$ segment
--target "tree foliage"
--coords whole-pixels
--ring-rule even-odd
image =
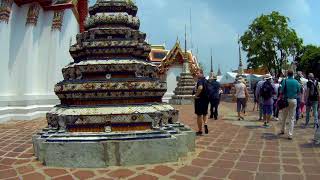
[[[298,70],[303,72],[306,74],[310,73],[314,73],[315,76],[318,77],[320,76],[320,47],[319,47],[312,45],[308,45],[303,47],[301,56],[300,56],[297,58]]]
[[[273,71],[275,74],[279,74],[284,66],[291,60],[295,60],[301,52],[302,46],[302,40],[297,35],[294,29],[288,27],[288,23],[290,19],[282,15],[278,12],[273,12],[268,15],[262,15],[254,20],[248,29],[240,39],[243,46],[243,50],[247,52],[248,68],[257,68],[262,66],[266,68],[271,72]]]

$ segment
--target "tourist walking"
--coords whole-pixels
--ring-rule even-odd
[[[218,108],[220,101],[220,84],[221,83],[217,82],[217,77],[215,75],[211,75],[208,81],[208,87],[210,107],[210,119],[214,118],[216,121],[218,118]]]
[[[312,108],[314,119],[314,127],[318,128],[319,127],[318,118],[318,107],[319,97],[318,82],[316,81],[313,73],[310,73],[308,76],[307,88],[306,93],[306,119],[305,126],[308,126],[310,118],[310,112]]]
[[[269,75],[265,77],[265,81],[262,86],[259,94],[262,99],[263,103],[263,119],[264,123],[263,126],[265,127],[269,127],[269,123],[272,115],[273,109],[273,96],[275,93],[275,89],[272,83],[272,77]]]
[[[196,74],[198,79],[197,86],[196,84],[195,99],[194,103],[195,109],[195,113],[197,116],[198,131],[196,134],[199,136],[203,134],[202,127],[203,123],[204,125],[204,129],[206,134],[208,134],[207,118],[209,99],[207,93],[207,89],[208,89],[207,85],[208,83],[203,74],[203,70],[199,69]]]
[[[289,121],[288,134],[288,139],[292,141],[295,122],[295,115],[297,103],[297,97],[299,96],[300,90],[300,85],[298,81],[293,78],[293,72],[292,70],[288,70],[287,75],[287,79],[282,80],[280,91],[282,98],[286,99],[288,103],[286,107],[282,110],[282,118],[281,116],[282,125],[280,135],[284,135],[285,133],[286,126],[286,122]]]
[[[263,78],[262,80],[258,81],[257,86],[255,92],[254,92],[258,102],[259,106],[259,121],[262,120],[263,112],[263,100],[261,96],[260,97],[260,92],[261,88],[265,81],[264,78],[266,76],[261,77]]]
[[[275,93],[274,92],[273,99],[273,119],[277,121],[279,120],[279,109],[277,105],[277,101],[279,97],[279,92],[280,84],[278,78],[275,78],[274,81],[273,85]]]
[[[253,110],[251,111],[255,111],[256,107],[257,107],[258,112],[259,110],[259,102],[256,96],[256,92],[255,94],[257,87],[257,85],[259,81],[258,81],[254,83],[253,87],[252,91],[253,90],[254,97],[254,101]]]
[[[247,102],[249,97],[247,88],[244,82],[243,83],[244,79],[242,77],[238,79],[235,85],[235,92],[234,97],[236,98],[237,106],[238,120],[244,120],[244,117],[240,114],[243,113],[244,115],[245,111],[246,105]]]

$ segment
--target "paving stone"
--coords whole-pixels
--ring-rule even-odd
[[[304,177],[302,175],[296,174],[283,174],[282,176],[282,180],[304,180]]]
[[[149,171],[154,173],[157,174],[164,176],[168,175],[169,174],[175,170],[167,166],[159,165],[161,166],[157,166],[150,170]]]
[[[1,170],[0,173],[0,179],[10,178],[13,177],[17,176],[17,172],[13,169],[4,169],[6,170]]]
[[[222,180],[220,179],[211,177],[203,176],[205,177],[200,177],[199,180]]]
[[[301,173],[301,171],[299,167],[291,165],[283,165],[283,168],[285,172],[292,173]]]
[[[260,156],[254,156],[242,155],[239,160],[239,161],[252,162],[259,162],[260,158]]]
[[[222,102],[220,110],[224,120],[214,121],[209,121],[210,130],[210,134],[201,137],[197,137],[197,150],[198,156],[191,155],[181,162],[177,163],[140,166],[134,166],[129,169],[121,167],[114,167],[106,169],[94,169],[90,170],[78,169],[58,168],[64,171],[61,175],[54,176],[55,172],[51,174],[58,179],[76,179],[80,177],[71,175],[81,171],[86,171],[90,172],[90,178],[95,180],[100,178],[113,179],[125,179],[138,177],[141,175],[150,175],[162,179],[227,179],[235,179],[232,177],[241,177],[237,173],[255,174],[255,179],[270,179],[275,180],[280,179],[284,180],[288,179],[292,180],[299,179],[306,176],[306,180],[313,179],[319,180],[320,154],[320,150],[308,142],[313,136],[313,132],[300,129],[296,129],[294,141],[289,141],[285,139],[267,139],[279,131],[277,126],[267,129],[251,129],[244,126],[256,124],[258,123],[249,121],[238,123],[232,120],[236,115],[233,108],[235,104]],[[46,125],[46,121],[43,119],[28,121],[15,121],[9,122],[10,129],[6,128],[0,123],[0,178],[4,174],[1,172],[9,171],[5,174],[11,174],[12,178],[19,179],[26,175],[40,179],[45,176],[49,179],[51,173],[46,169],[55,169],[44,166],[35,159],[33,155],[31,136]],[[180,113],[182,121],[196,130],[197,125],[195,121],[196,117],[193,113],[193,106],[180,106],[181,111]],[[248,112],[248,118],[256,119],[257,112]],[[184,167],[191,167],[191,172],[185,172],[189,169],[183,170]],[[19,178],[17,172],[22,175]],[[184,172],[182,175],[179,171]]]
[[[296,158],[282,158],[282,163],[288,164],[292,164],[295,165],[300,164],[300,160]]]
[[[235,167],[235,169],[243,170],[248,171],[256,171],[258,168],[258,163],[242,162],[238,162]]]
[[[146,174],[141,174],[143,175],[139,175],[135,177],[128,179],[131,180],[157,180],[158,178],[154,176]]]
[[[87,179],[91,178],[95,176],[94,172],[91,171],[79,170],[80,171],[75,171],[77,172],[73,173],[74,176],[80,179]],[[63,172],[61,172],[61,171],[57,171],[58,174]],[[52,173],[53,176],[53,172],[49,172]],[[54,173],[56,173],[55,171]]]
[[[64,175],[66,176],[62,176],[54,178],[52,179],[54,180],[74,180],[75,178],[70,175]]]
[[[213,159],[217,159],[215,158],[219,157],[220,154],[216,152],[210,151],[203,151],[197,156],[200,158]]]
[[[18,173],[22,175],[25,174],[29,173],[35,170],[34,169],[31,165],[27,165],[25,166],[24,166],[17,168]]]
[[[314,158],[303,158],[302,160],[303,164],[310,165],[315,165],[320,164],[319,161],[318,159],[317,161],[317,159],[313,157]]]
[[[259,171],[262,172],[280,172],[280,164],[259,164]]]
[[[207,159],[196,158],[198,159],[194,159],[191,164],[195,166],[204,167],[208,167],[209,164],[213,162],[212,161]]]
[[[279,158],[271,157],[262,157],[260,161],[260,163],[274,163],[279,164],[280,163],[280,159]]]
[[[306,180],[319,180],[320,179],[320,175],[306,175]]]
[[[113,180],[115,179],[104,177],[98,177],[94,178],[94,180]]]
[[[222,147],[210,146],[206,148],[211,151],[222,152],[225,148]]]
[[[303,169],[306,174],[314,174],[318,175],[319,174],[320,176],[320,171],[319,166],[303,166]]]
[[[256,156],[260,156],[261,152],[260,150],[246,150],[248,149],[244,150],[243,152],[245,155]]]
[[[35,172],[36,173],[26,174],[28,175],[23,175],[22,178],[24,180],[45,180],[45,176],[39,173]]]
[[[16,159],[10,158],[5,158],[1,160],[0,163],[0,164],[7,165],[11,165],[15,163],[16,161]]]
[[[218,178],[226,178],[230,171],[230,169],[226,169],[214,167],[210,167],[212,168],[208,168],[208,170],[203,174],[206,176]]]
[[[12,167],[13,166],[1,165],[0,163],[0,171],[8,169],[11,169]]]
[[[263,151],[262,154],[262,156],[273,156],[271,157],[275,156],[279,156],[280,153],[276,151]]]
[[[253,180],[254,178],[254,173],[246,171],[233,170],[232,172],[231,170],[231,173],[228,178],[231,180],[241,180],[239,179],[243,180],[241,179],[246,180]]]
[[[266,173],[258,172],[255,177],[255,180],[281,180],[281,178],[280,174],[272,173]]]
[[[217,167],[221,168],[230,169],[234,166],[234,162],[233,161],[219,160],[213,164],[213,167]]]
[[[239,157],[239,155],[237,154],[229,153],[225,153],[221,155],[220,158],[220,159],[229,160],[236,161]]]
[[[117,178],[126,178],[136,173],[134,173],[134,172],[128,169],[117,169],[119,170],[115,170],[111,172],[108,174],[110,177]]]
[[[177,173],[181,173],[180,174],[189,176],[193,177],[197,177],[203,170],[202,168],[194,166],[185,166],[183,167],[178,170],[177,169]]]
[[[68,173],[66,170],[62,169],[45,169],[43,170],[45,174],[51,177],[55,177],[63,175]],[[78,174],[79,176],[79,173]],[[81,173],[80,174],[81,176]]]
[[[289,153],[285,152],[280,155],[283,157],[289,157],[293,158],[298,157],[297,153]]]
[[[101,169],[103,170],[98,170],[96,171],[100,174],[106,174],[111,171],[108,169]]]

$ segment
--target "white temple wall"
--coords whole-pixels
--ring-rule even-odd
[[[167,87],[167,91],[164,96],[163,99],[164,102],[168,102],[174,94],[174,91],[177,86],[178,80],[177,82],[177,77],[182,73],[183,67],[182,65],[172,65],[169,69],[166,74]]]
[[[27,15],[30,4],[19,7],[13,4],[12,10],[8,24],[4,22],[0,22],[0,73],[1,77],[0,90],[0,122],[12,119],[31,119],[44,116],[47,111],[51,109],[54,105],[59,103],[58,99],[54,93],[53,89],[55,84],[63,79],[61,71],[63,67],[72,61],[72,59],[69,53],[70,39],[74,39],[79,30],[79,25],[71,9],[65,9],[64,14],[63,23],[61,31],[57,30],[51,30],[53,15],[53,11],[43,11],[41,8],[36,26],[26,24]]]

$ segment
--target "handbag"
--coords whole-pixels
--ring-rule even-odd
[[[280,110],[281,110],[289,106],[288,99],[286,96],[287,87],[286,83],[286,79],[285,82],[285,84],[283,93],[283,97],[282,95],[280,99],[279,99],[277,103],[279,111]]]

